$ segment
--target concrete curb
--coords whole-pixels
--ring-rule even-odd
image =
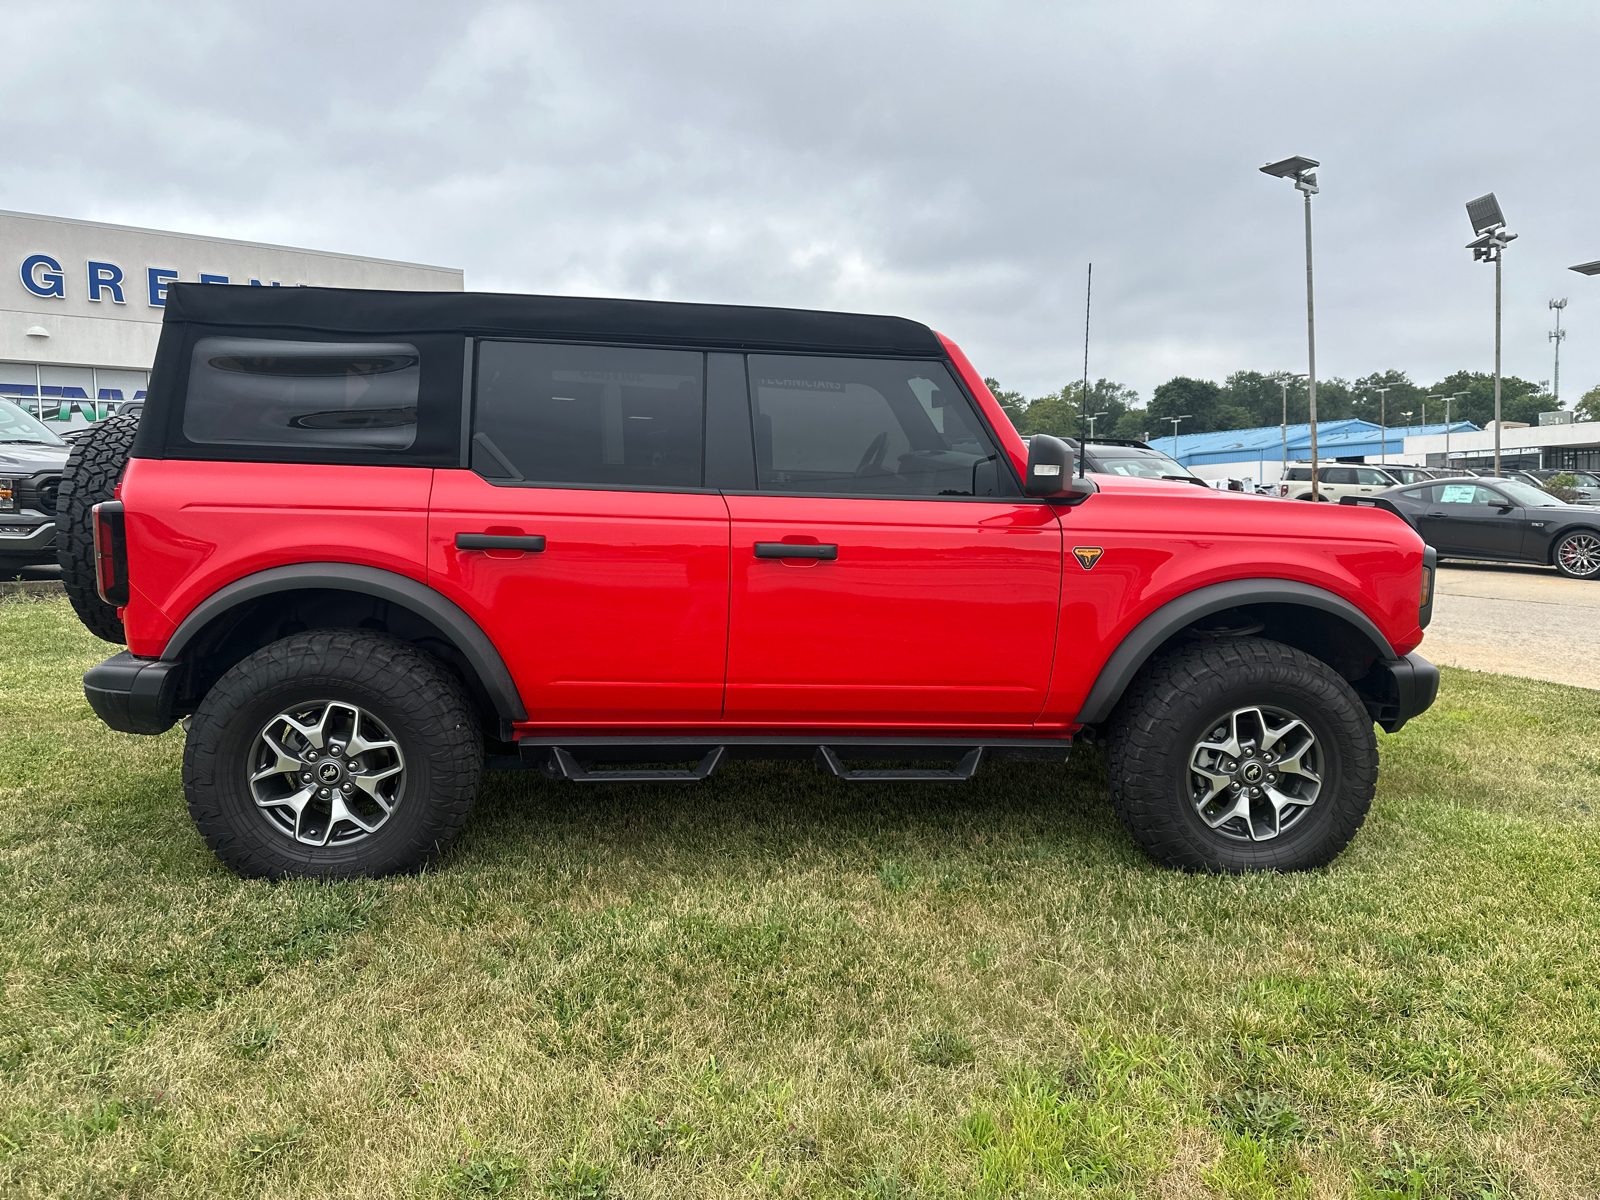
[[[45,597],[64,594],[64,586],[60,580],[14,581],[0,581],[0,598],[11,596],[38,597]]]

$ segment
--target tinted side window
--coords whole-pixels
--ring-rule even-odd
[[[1356,471],[1352,468],[1344,467],[1342,468],[1324,468],[1321,474],[1321,482],[1336,485],[1356,484]]]
[[[489,341],[478,349],[471,464],[474,471],[490,479],[609,486],[700,487],[703,481],[704,354],[691,352]]]
[[[1311,477],[1309,468],[1290,468],[1287,478],[1291,481],[1309,482]]]
[[[416,436],[421,354],[409,343],[305,342],[250,338],[212,337],[199,340],[194,346],[185,403],[183,433],[191,443],[398,450],[410,447]]]
[[[748,359],[759,489],[782,492],[946,496],[999,495],[1009,475],[999,469],[998,453],[969,404],[941,364],[935,362],[750,355]]]
[[[1382,487],[1393,486],[1390,478],[1384,473],[1378,470],[1367,468],[1356,468],[1355,472],[1360,484],[1364,486],[1378,486]]]
[[[1486,505],[1503,503],[1498,494],[1484,487],[1468,483],[1454,482],[1435,485],[1432,490],[1433,503],[1448,505]]]

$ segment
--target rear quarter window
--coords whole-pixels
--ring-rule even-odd
[[[183,436],[197,444],[293,448],[405,450],[416,438],[422,356],[415,345],[403,342],[308,342],[232,337],[200,338],[192,352],[183,419]]]

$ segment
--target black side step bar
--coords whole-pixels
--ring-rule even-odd
[[[982,758],[984,747],[980,746],[969,749],[951,770],[908,769],[877,769],[851,770],[830,745],[819,745],[814,758],[818,766],[844,780],[854,782],[960,782],[972,779]]]
[[[554,777],[575,782],[697,782],[706,778],[714,772],[726,757],[726,747],[718,745],[711,748],[692,770],[659,769],[628,769],[594,770],[585,768],[564,746],[552,746],[546,771]]]
[[[550,778],[581,782],[695,782],[705,779],[730,759],[810,759],[822,770],[849,782],[959,782],[971,779],[990,750],[1005,758],[1064,762],[1071,751],[1070,738],[1002,738],[980,739],[839,737],[823,742],[818,737],[729,736],[713,741],[683,736],[545,736],[520,738],[517,757],[499,756],[492,763],[493,768],[539,768]],[[851,761],[883,761],[950,760],[950,769],[908,768],[852,768]],[[695,762],[694,767],[667,769],[644,765],[666,762]]]

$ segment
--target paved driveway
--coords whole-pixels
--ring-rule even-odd
[[[1600,689],[1600,582],[1565,579],[1552,568],[1453,563],[1438,570],[1434,615],[1419,653],[1436,663],[1528,677]]]

